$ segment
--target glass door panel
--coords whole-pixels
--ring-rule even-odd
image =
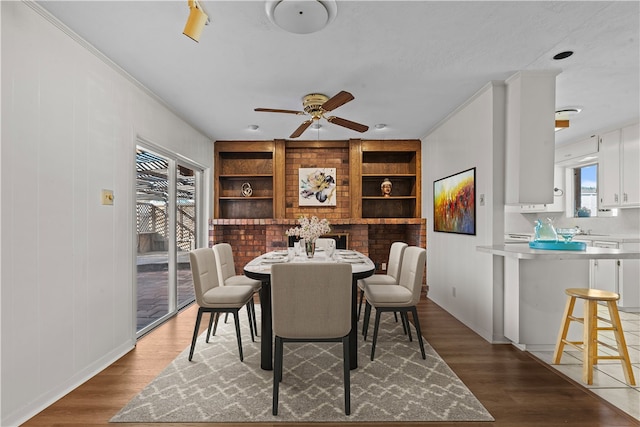
[[[197,247],[198,214],[198,202],[197,197],[204,170],[188,164],[170,153],[159,154],[140,146],[136,150],[136,167],[137,273],[137,336],[141,336],[195,300],[189,257],[189,252]]]
[[[179,309],[189,304],[195,300],[192,278],[189,259],[189,251],[196,249],[197,235],[196,237],[197,212],[196,187],[198,172],[186,166],[177,165],[176,172],[177,189],[176,196],[177,201],[176,206],[176,243],[177,265],[177,308]]]
[[[169,159],[163,157],[138,148],[136,155],[136,197],[137,243],[136,261],[137,267],[137,332],[143,331],[165,316],[170,312],[170,284],[171,280],[169,258],[170,238],[169,229]]]

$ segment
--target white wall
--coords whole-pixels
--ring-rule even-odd
[[[490,83],[441,123],[422,140],[423,190],[423,211],[427,219],[427,283],[429,287],[429,298],[449,312],[488,341],[495,342],[504,340],[502,322],[502,260],[485,253],[477,252],[476,245],[491,245],[495,241],[502,241],[504,230],[504,176],[505,86],[500,83]],[[439,179],[476,166],[476,236],[433,232],[433,182]],[[480,205],[480,194],[485,196],[485,206]]]
[[[34,4],[2,1],[1,5],[2,85],[1,205],[1,402],[0,425],[18,425],[104,368],[135,345],[134,293],[135,259],[134,247],[135,225],[135,147],[137,134],[208,168],[212,167],[213,151],[212,142],[177,116],[130,78],[61,29]],[[113,189],[115,196],[114,206],[101,206],[100,189]]]

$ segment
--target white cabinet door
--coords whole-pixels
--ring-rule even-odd
[[[604,208],[633,207],[640,207],[640,124],[638,124],[607,133],[602,135],[600,143],[599,164],[599,184],[600,206]]]
[[[622,146],[621,153],[622,158],[621,203],[622,206],[640,206],[640,124],[623,128],[621,132],[621,142]]]
[[[640,260],[636,259],[625,259],[620,261],[619,272],[619,287],[620,299],[618,303],[619,308],[624,311],[636,312],[640,312]],[[626,250],[640,250],[640,243],[623,243],[622,248]]]
[[[506,79],[505,174],[505,204],[510,205],[533,204],[549,204],[553,202],[553,172],[555,149],[555,134],[554,129],[557,70],[523,70]]]
[[[560,166],[554,166],[554,202],[550,204],[534,204],[520,205],[520,213],[543,212],[564,212],[565,208],[565,168]],[[559,191],[555,191],[556,187]]]
[[[592,260],[592,288],[607,291],[618,293],[618,283],[619,279],[618,268],[619,261],[617,260],[606,259]]]
[[[600,140],[599,161],[599,187],[600,207],[608,208],[620,206],[621,199],[620,182],[620,140],[621,130],[616,130],[602,135]]]
[[[619,293],[619,260],[607,259],[596,259],[591,261],[591,288],[602,290]],[[594,247],[602,248],[617,249],[619,246],[617,242],[594,241],[593,244]]]

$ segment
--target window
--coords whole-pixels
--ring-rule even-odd
[[[574,175],[574,180],[573,184],[574,191],[573,210],[574,216],[580,217],[597,216],[598,212],[598,191],[597,184],[598,164],[592,164],[573,169]]]

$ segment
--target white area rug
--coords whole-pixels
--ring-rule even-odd
[[[391,313],[383,313],[374,362],[370,361],[371,337],[365,342],[359,333],[358,369],[351,371],[351,416],[345,416],[342,371],[342,345],[338,343],[285,343],[284,374],[280,389],[279,416],[272,416],[272,372],[260,369],[260,336],[255,343],[250,341],[246,313],[243,309],[241,316],[244,362],[239,360],[233,322],[219,325],[217,334],[206,344],[204,333],[199,337],[192,362],[187,361],[189,348],[185,349],[166,369],[109,421],[116,422],[310,422],[494,421],[489,413],[425,340],[426,361],[421,358],[417,340],[409,342],[400,324],[395,322]],[[369,332],[373,329],[373,316]],[[202,321],[209,321],[206,314]]]

